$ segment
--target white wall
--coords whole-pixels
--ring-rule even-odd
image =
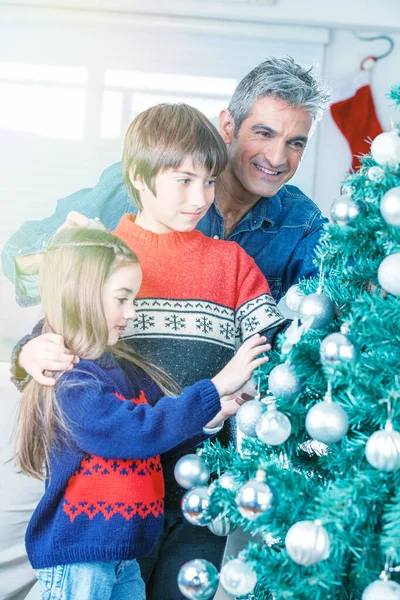
[[[340,183],[346,175],[351,164],[351,156],[348,144],[328,112],[320,126],[314,195],[315,200],[325,213],[329,215],[329,207],[340,190]],[[383,41],[364,42],[357,39],[350,31],[340,30],[332,30],[330,42],[326,48],[324,70],[324,74],[329,82],[334,83],[353,76],[358,72],[360,63],[367,55],[385,53],[388,44]],[[377,62],[371,74],[371,87],[378,117],[384,130],[390,130],[392,119],[396,120],[396,114],[392,104],[385,96],[393,85],[400,83],[400,33],[390,34],[395,43],[394,49],[391,55]],[[397,112],[397,120],[400,121],[400,112]],[[370,31],[368,35],[374,35]],[[396,20],[400,22],[400,17]]]

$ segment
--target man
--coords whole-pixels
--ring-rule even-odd
[[[297,188],[286,184],[293,177],[300,163],[309,138],[329,101],[329,97],[322,84],[290,57],[280,58],[270,57],[252,70],[237,86],[228,108],[220,113],[220,131],[228,150],[228,166],[217,182],[214,204],[197,227],[206,235],[236,241],[253,257],[270,284],[271,291],[277,303],[288,288],[302,278],[317,275],[312,256],[325,220],[317,206]],[[68,213],[73,210],[90,218],[98,217],[109,230],[114,230],[123,214],[135,212],[128,197],[122,178],[121,162],[105,170],[95,188],[81,190],[58,202],[55,213],[51,217],[40,222],[32,221],[25,223],[10,239],[5,246],[2,255],[4,273],[15,285],[17,302],[24,307],[40,302],[36,273],[38,269],[38,254],[44,251],[54,232],[65,223]],[[71,216],[68,223],[82,222],[82,217]]]

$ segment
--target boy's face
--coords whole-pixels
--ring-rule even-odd
[[[204,216],[214,199],[215,189],[215,180],[204,167],[193,164],[192,160],[189,158],[184,160],[176,170],[170,169],[158,174],[155,179],[155,186],[156,196],[143,182],[134,182],[140,191],[140,197],[143,207],[137,218],[137,224],[156,233],[167,233],[173,231],[185,232],[192,231],[200,220]]]

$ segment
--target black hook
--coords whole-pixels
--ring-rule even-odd
[[[381,35],[369,37],[361,36],[356,33],[354,34],[359,40],[364,41],[368,41],[385,40],[389,43],[389,47],[385,53],[378,55],[374,55],[372,58],[376,60],[379,60],[386,57],[392,53],[395,44],[392,38],[386,35]]]

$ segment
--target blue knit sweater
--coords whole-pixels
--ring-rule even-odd
[[[161,397],[160,390],[147,375],[107,353],[95,361],[81,360],[79,365],[62,376],[56,385],[57,399],[71,429],[68,439],[52,446],[50,456],[50,476],[47,481],[45,492],[32,517],[26,533],[27,552],[33,568],[43,568],[60,564],[129,559],[148,555],[161,532],[163,516],[164,485],[159,454],[166,452],[180,444],[203,434],[202,429],[220,410],[220,399],[211,380],[204,380],[184,389],[179,398]]]

